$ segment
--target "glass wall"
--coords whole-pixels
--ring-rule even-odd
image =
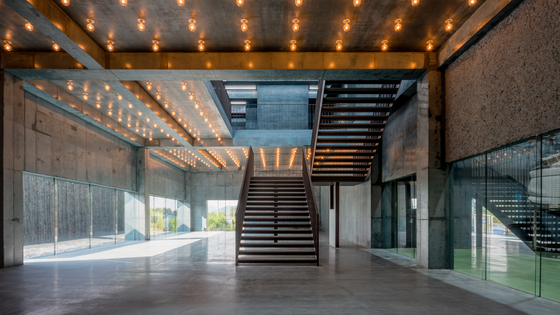
[[[139,203],[135,193],[78,182],[59,179],[51,177],[37,176],[26,173],[24,179],[24,258],[49,255],[107,244],[114,244],[125,240],[145,240],[143,233],[144,227],[143,204]]]
[[[476,157],[454,163],[451,176],[451,201],[453,241],[453,262],[455,270],[540,296],[560,301],[560,134],[553,134],[510,146]]]
[[[384,184],[382,206],[383,204],[384,246],[389,250],[416,259],[416,211],[417,207],[416,186],[416,180],[415,176],[409,177],[389,182]]]
[[[155,196],[151,196],[150,204],[151,206],[150,216],[151,224],[151,235],[153,239],[162,238],[169,238],[174,236],[179,232],[190,232],[190,209],[185,202],[172,199]]]
[[[207,200],[208,224],[208,229],[211,231],[235,231],[235,219],[238,200]]]

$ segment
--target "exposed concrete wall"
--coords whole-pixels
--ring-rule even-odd
[[[340,186],[340,222],[339,224],[340,238],[367,248],[371,247],[371,187],[371,181],[354,186]]]
[[[136,148],[113,136],[29,93],[25,93],[24,112],[24,132],[25,136],[23,140],[25,161],[24,170],[28,172],[65,178],[136,191]]]
[[[180,200],[186,200],[185,172],[182,170],[172,166],[152,155],[150,155],[150,170],[149,181],[150,193],[153,195]]]
[[[476,44],[460,57],[445,71],[446,101],[445,160],[449,162],[470,156],[523,139],[560,128],[560,91],[559,87],[560,77],[560,0],[527,0]]]
[[[319,208],[320,230],[321,231],[329,234],[329,214],[330,190],[329,186],[320,186],[316,187],[320,194],[316,194],[317,202]]]
[[[414,174],[417,170],[417,154],[416,150],[417,140],[417,117],[418,107],[417,95],[415,95],[393,114],[389,117],[382,139],[382,181],[384,182],[400,178]]]

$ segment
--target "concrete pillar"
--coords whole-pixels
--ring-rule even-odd
[[[24,156],[24,98],[23,81],[5,72],[0,70],[0,103],[2,110],[1,128],[2,132],[2,176],[1,189],[2,193],[0,213],[2,220],[0,227],[0,241],[1,245],[0,256],[0,268],[9,267],[23,264],[23,182]]]
[[[137,154],[137,186],[139,206],[144,208],[145,218],[145,227],[144,231],[145,236],[145,240],[150,240],[150,228],[151,224],[150,205],[149,169],[149,149],[143,148],[139,148]]]
[[[437,70],[437,59],[435,53],[429,53],[429,70],[418,81],[417,151],[417,194],[418,199],[417,220],[417,262],[419,266],[432,269],[449,268],[449,247],[448,214],[445,197],[448,171],[444,162],[443,137],[444,133],[443,118],[443,102],[442,73]]]
[[[379,151],[372,163],[371,178],[370,176],[371,184],[371,248],[384,248],[383,239],[383,213],[382,202],[383,190],[381,174],[382,174],[381,161],[381,152]]]

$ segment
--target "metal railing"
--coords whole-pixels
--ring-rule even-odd
[[[319,233],[318,235],[319,227],[319,215],[313,188],[309,168],[307,167],[307,163],[303,163],[302,171],[302,175],[306,194],[311,224],[315,250],[315,252],[317,259],[317,265],[319,265]],[[302,154],[302,161],[305,161],[305,147],[303,147]]]
[[[254,175],[254,156],[252,147],[249,147],[248,158],[245,166],[245,170],[239,197],[238,202],[236,217],[236,250],[235,257],[236,267],[238,264],[238,259],[239,253],[245,213],[248,196],[249,188],[251,179]]]

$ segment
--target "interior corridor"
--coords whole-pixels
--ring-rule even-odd
[[[385,250],[365,249],[341,240],[341,247],[335,250],[327,245],[327,234],[321,235],[320,267],[284,266],[267,267],[234,265],[234,232],[192,232],[161,240],[130,242],[26,260],[25,265],[0,270],[0,309],[2,314],[249,314],[507,314],[557,314],[560,304],[496,284],[449,270],[428,270],[416,268],[414,260]]]

